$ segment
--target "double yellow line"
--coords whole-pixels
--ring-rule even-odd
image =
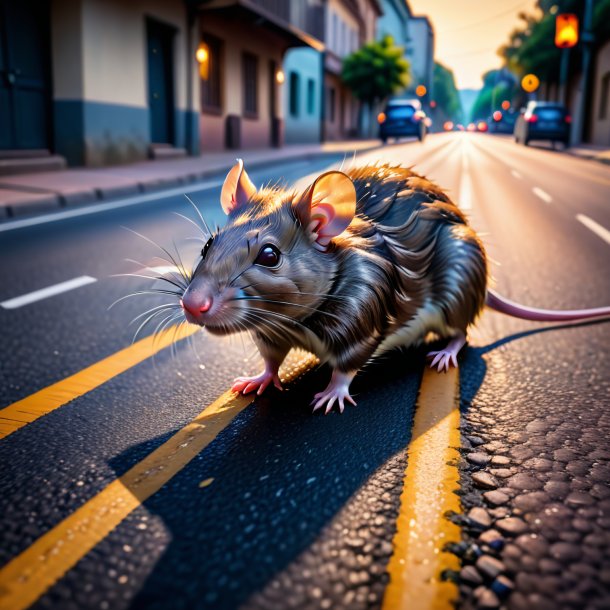
[[[459,511],[459,501],[453,492],[458,484],[456,448],[459,444],[459,413],[457,409],[457,370],[442,376],[429,370],[424,373],[419,396],[394,545],[394,553],[388,566],[390,581],[385,594],[383,610],[448,610],[457,593],[456,586],[439,578],[443,570],[457,568],[457,560],[442,550],[446,542],[459,540],[459,530],[443,517],[447,510]],[[0,569],[0,610],[21,610],[30,606],[143,502],[155,493],[209,444],[254,399],[227,391],[194,419],[139,463],[109,485]],[[171,333],[167,332],[153,344],[152,338],[145,339],[111,356],[0,411],[0,431],[4,437],[75,398],[92,390],[171,344]],[[313,367],[317,361],[313,356],[297,359],[291,354],[281,370],[282,381],[289,383]],[[180,339],[196,332],[195,328],[187,331]]]

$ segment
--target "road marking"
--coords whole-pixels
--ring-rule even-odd
[[[0,439],[4,438],[30,423],[98,387],[109,380],[152,356],[173,343],[175,330],[172,328],[158,335],[156,339],[151,335],[76,373],[0,410]],[[199,327],[190,325],[180,331],[178,341],[198,331]]]
[[[552,197],[547,193],[543,190],[538,187],[532,187],[532,192],[538,197],[547,203],[551,203],[552,201]]]
[[[459,203],[459,207],[463,210],[470,210],[472,207],[472,180],[470,170],[469,160],[465,151],[463,149],[462,164],[462,175],[460,184]]]
[[[522,175],[517,171],[515,170],[511,170],[511,174],[517,179],[522,179]]]
[[[582,214],[577,214],[576,219],[593,232],[597,235],[607,243],[610,244],[610,232],[601,225],[596,222],[590,218]]]
[[[15,309],[59,294],[96,282],[96,278],[88,276],[81,276],[76,278],[69,280],[41,289],[32,292],[27,294],[0,302],[0,306],[6,309]]]
[[[394,551],[387,568],[390,578],[384,597],[382,610],[444,610],[452,607],[458,596],[456,584],[440,579],[444,570],[459,570],[459,560],[455,555],[442,551],[448,542],[459,542],[461,538],[460,528],[444,517],[447,511],[461,512],[459,498],[454,492],[459,486],[458,460],[460,443],[458,399],[459,392],[458,370],[453,368],[443,375],[426,367],[417,402],[413,432],[408,451],[408,462],[405,474],[396,534],[393,541]]]
[[[115,201],[90,205],[83,207],[59,212],[55,212],[24,219],[0,223],[0,232],[4,232],[63,220],[131,206],[163,199],[169,197],[192,193],[211,189],[223,185],[223,180],[201,182],[193,186],[184,186],[146,195],[142,194]]]
[[[254,395],[244,396],[227,391],[172,437],[122,476],[111,483],[81,507],[40,538],[0,570],[0,610],[21,610],[30,606],[97,544],[102,540],[134,510],[155,493],[216,438],[219,433],[242,411],[254,400]],[[293,356],[282,370],[282,382],[289,383],[314,366],[318,361],[312,356],[298,360]]]

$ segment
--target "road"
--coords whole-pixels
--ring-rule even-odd
[[[219,424],[209,443],[155,493],[136,498],[133,508],[113,521],[105,513],[84,546],[29,602],[36,608],[379,608],[384,594],[414,416],[425,353],[417,349],[371,365],[354,383],[358,406],[327,417],[312,415],[308,403],[329,376],[324,368],[307,372],[283,394],[273,391]],[[557,608],[604,608],[610,604],[610,460],[609,323],[554,326],[525,322],[487,311],[473,330],[460,362],[461,457],[458,463],[464,516],[453,519],[462,527],[463,542],[454,549],[461,558],[460,607]],[[235,376],[257,372],[260,364],[247,338],[219,338],[200,333],[118,372],[108,366],[87,392],[79,384],[91,382],[87,373],[70,387],[75,397],[0,440],[0,570],[82,508],[185,427],[229,388]],[[53,218],[20,228],[0,224],[0,304],[3,345],[1,407],[7,407],[130,346],[137,326],[131,319],[165,299],[133,297],[107,308],[117,299],[144,286],[142,279],[113,276],[163,264],[154,246],[129,228],[171,249],[178,244],[183,261],[193,261],[199,248],[193,226],[173,211],[194,218],[193,209],[181,195],[163,196],[110,210]],[[541,147],[523,147],[501,136],[453,132],[388,146],[358,156],[357,163],[384,161],[405,164],[432,179],[460,203],[485,241],[497,290],[514,301],[550,309],[599,307],[610,304],[608,272],[610,168]],[[314,176],[344,159],[293,161],[250,172],[254,183]],[[218,201],[220,176],[190,193],[210,224],[224,222]],[[10,300],[83,276],[78,287],[25,304]]]

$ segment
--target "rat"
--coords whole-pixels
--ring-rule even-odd
[[[336,404],[342,413],[346,403],[356,404],[348,388],[363,364],[389,350],[421,344],[430,332],[447,341],[443,349],[429,352],[430,366],[441,372],[457,366],[457,356],[466,342],[468,327],[475,322],[485,305],[503,313],[528,320],[563,321],[610,315],[610,307],[586,310],[550,311],[526,307],[505,299],[489,288],[489,267],[483,243],[456,204],[437,185],[412,170],[400,166],[372,165],[323,173],[301,194],[276,186],[257,189],[249,177],[240,158],[228,173],[221,192],[221,205],[228,218],[226,225],[209,237],[180,302],[187,321],[218,335],[249,331],[263,359],[265,370],[257,376],[236,378],[232,390],[245,394],[256,391],[259,395],[271,384],[282,390],[278,370],[289,350],[296,347],[312,352],[333,369],[329,384],[311,401],[315,411],[324,407],[327,414]]]

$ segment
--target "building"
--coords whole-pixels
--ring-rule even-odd
[[[418,86],[423,85],[428,90],[428,100],[431,99],[433,84],[434,62],[434,32],[433,27],[429,20],[426,16],[411,16],[408,22],[408,31],[409,39],[407,49],[407,58],[410,62],[412,79],[411,81],[410,90],[414,91]]]
[[[589,119],[589,127],[588,131],[590,135],[588,139],[592,144],[609,147],[610,145],[610,40],[597,49],[594,60],[592,95],[592,102],[590,106],[591,111]]]
[[[199,126],[201,151],[279,146],[284,143],[284,115],[280,89],[287,86],[285,73],[282,69],[284,54],[290,47],[307,47],[315,51],[323,50],[323,43],[301,29],[311,22],[310,11],[316,9],[306,2],[296,3],[273,0],[209,0],[197,3],[201,32],[201,47],[204,59],[201,90],[201,114]]]
[[[286,49],[305,45],[322,51],[323,44],[291,22],[290,3],[271,0],[0,0],[0,72],[7,75],[0,80],[0,154],[5,158],[38,157],[42,168],[51,168],[53,160],[66,159],[70,165],[98,166],[212,150],[282,145],[283,138],[283,117],[280,95],[283,79],[281,65]]]
[[[377,19],[377,28],[376,39],[380,40],[389,35],[392,37],[396,45],[405,49],[405,54],[408,47],[409,41],[408,25],[411,13],[408,3],[404,0],[381,0],[382,15]]]
[[[377,21],[382,13],[381,5],[375,0],[327,0],[325,7],[325,38],[326,48],[324,60],[324,82],[325,98],[323,124],[324,140],[338,140],[356,137],[366,132],[368,117],[364,117],[361,111],[362,105],[343,83],[340,76],[343,58],[375,38]]]

